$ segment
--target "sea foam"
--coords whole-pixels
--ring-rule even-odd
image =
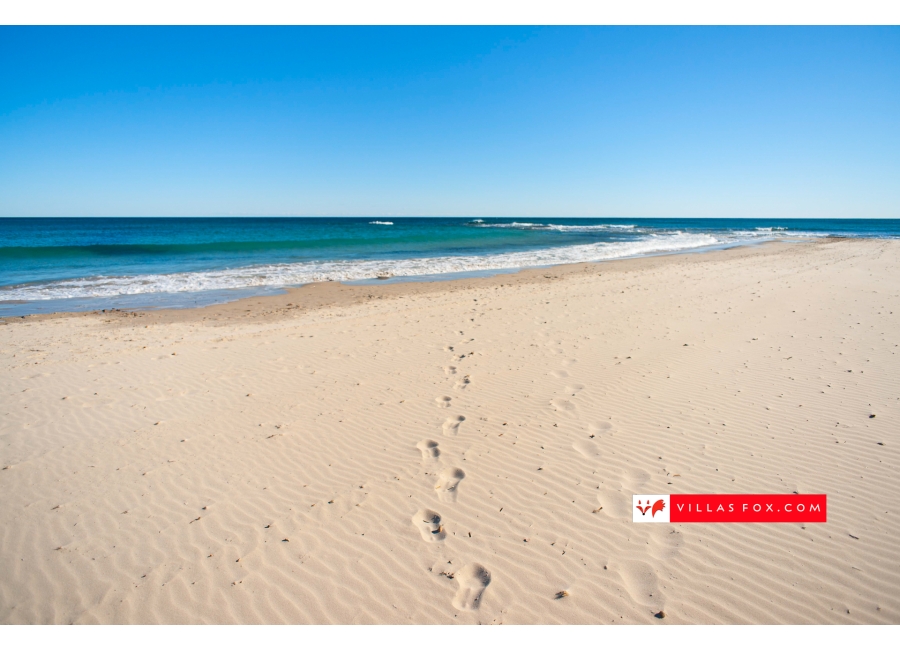
[[[295,286],[313,282],[358,280],[386,276],[390,277],[451,274],[472,271],[513,269],[571,263],[600,261],[656,253],[686,250],[724,243],[722,239],[709,234],[676,232],[668,234],[653,234],[628,242],[607,242],[486,255],[425,257],[390,260],[345,260],[256,265],[229,269],[165,274],[148,274],[116,277],[98,276],[0,288],[0,300],[20,300],[29,301],[74,298],[109,297],[120,295],[189,292],[258,287]]]

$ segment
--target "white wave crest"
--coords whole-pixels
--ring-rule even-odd
[[[394,223],[389,221],[372,221],[368,223],[371,225],[394,225]]]
[[[256,287],[283,287],[323,281],[344,281],[379,277],[412,276],[456,273],[471,271],[509,269],[606,260],[655,253],[692,249],[716,244],[722,241],[711,235],[678,233],[654,236],[627,242],[609,242],[480,256],[451,256],[395,260],[331,261],[262,265],[212,271],[114,277],[95,277],[67,280],[31,285],[21,285],[0,289],[0,300],[22,300],[29,301],[74,298],[105,297],[151,293],[191,292]]]
[[[565,232],[583,232],[609,230],[632,230],[636,227],[632,225],[604,224],[596,225],[563,225],[549,224],[544,227],[549,230]]]
[[[476,220],[469,223],[479,227],[490,228],[513,229],[542,230],[565,232],[582,232],[612,230],[632,230],[637,226],[625,224],[602,224],[580,225],[548,224],[525,222],[497,223],[485,223],[481,220]]]
[[[470,223],[476,224],[480,227],[491,228],[502,228],[525,229],[541,228],[545,225],[536,223],[524,222],[498,223],[484,223],[483,220],[477,220]]]

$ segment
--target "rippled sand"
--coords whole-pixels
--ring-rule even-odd
[[[900,324],[900,241],[831,240],[527,271],[514,276],[442,283],[351,287],[318,284],[278,296],[192,311],[12,319],[0,326],[0,623],[876,623],[900,623],[900,522],[891,498],[900,491]],[[630,514],[631,493],[792,492],[829,494],[828,524],[634,526]]]

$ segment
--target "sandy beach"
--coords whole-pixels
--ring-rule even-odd
[[[181,311],[91,313],[5,319],[0,326],[0,623],[390,623],[469,624],[900,623],[900,453],[900,241],[830,239],[538,269],[481,279],[357,286],[325,283],[219,306]],[[828,524],[631,524],[632,493],[787,493],[827,493]]]

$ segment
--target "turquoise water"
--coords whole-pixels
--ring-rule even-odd
[[[317,281],[358,281],[379,277],[433,279],[556,264],[614,259],[633,256],[760,242],[779,237],[808,238],[835,235],[853,237],[900,237],[900,220],[596,219],[337,218],[60,218],[28,219],[0,218],[0,315],[7,316],[50,311],[141,307],[190,306],[215,303]]]

